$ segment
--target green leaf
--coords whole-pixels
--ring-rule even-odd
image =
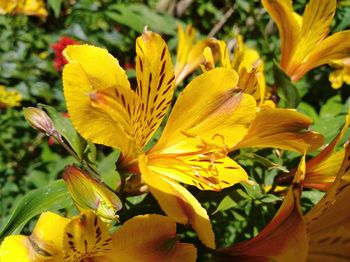
[[[43,107],[44,107],[47,112],[52,120],[57,131],[66,139],[69,144],[79,157],[80,158],[84,157],[83,156],[84,150],[87,144],[87,143],[77,132],[74,128],[69,118],[64,117],[61,113],[57,112],[56,109],[50,106],[42,104],[38,104]]]
[[[63,180],[61,179],[50,184],[45,187],[41,188],[31,191],[25,195],[14,209],[12,213],[7,222],[0,230],[0,240],[7,236],[11,234],[19,234],[28,221],[35,216],[43,212],[51,210],[56,210],[68,207],[72,205],[72,201],[65,184]]]
[[[60,12],[62,3],[62,0],[48,0],[48,4],[52,9],[54,12],[54,14],[56,18],[59,17]]]
[[[120,181],[120,176],[118,172],[116,170],[116,163],[119,157],[120,153],[119,151],[114,151],[106,157],[98,164],[97,169],[98,173],[100,174],[103,181],[105,183],[111,188],[114,189],[116,188]]]
[[[296,108],[296,107],[300,101],[300,96],[298,91],[296,88],[292,83],[290,79],[285,73],[276,61],[274,61],[273,66],[273,70],[275,82],[275,84],[277,88],[277,92],[280,98],[281,99],[279,103],[281,107],[290,108]]]
[[[148,26],[150,30],[171,35],[175,35],[177,31],[176,28],[178,21],[169,15],[158,13],[150,9],[144,5],[138,4],[116,4],[109,7],[109,11],[105,13],[110,19],[120,24],[127,26],[132,29],[139,33],[143,32],[145,26]]]
[[[249,183],[245,182],[241,182],[240,184],[242,185],[246,192],[251,198],[256,199],[261,199],[263,196],[260,186],[257,184],[253,185]]]
[[[280,165],[272,161],[265,157],[263,157],[254,153],[250,152],[245,152],[247,153],[243,153],[237,156],[236,159],[240,159],[238,160],[244,159],[244,160],[248,159],[254,161],[252,162],[257,162],[263,165],[269,169],[276,169],[284,172],[288,172],[288,168],[287,170],[286,167]]]
[[[227,210],[237,205],[237,204],[229,195],[225,197],[224,197],[220,203],[219,204],[217,208],[212,214],[213,215],[217,213],[218,212],[226,211]]]

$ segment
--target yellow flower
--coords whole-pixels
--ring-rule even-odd
[[[343,162],[334,182],[319,203],[310,210],[307,214],[303,216],[301,210],[300,200],[302,188],[302,183],[305,173],[305,162],[304,157],[302,160],[295,175],[294,181],[282,205],[275,216],[265,229],[260,232],[257,236],[247,242],[236,244],[231,247],[217,250],[217,261],[230,261],[236,259],[243,261],[281,261],[285,262],[294,261],[349,261],[350,257],[350,203],[349,199],[350,195],[350,143],[348,143],[344,155]]]
[[[20,14],[31,15],[36,16],[42,19],[46,19],[46,18],[48,14],[47,10],[45,9],[45,5],[44,0],[0,0],[0,14],[6,14],[10,13],[15,14]]]
[[[119,199],[116,194],[107,188],[103,183],[96,180],[80,169],[74,166],[66,167],[63,175],[63,179],[65,180],[67,187],[77,207],[80,211],[87,210],[93,210],[105,223],[110,222],[118,219],[116,212],[122,208],[121,203]]]
[[[335,13],[337,2],[336,0],[310,0],[305,9],[303,17],[294,12],[291,0],[262,0],[263,5],[275,22],[278,28],[280,36],[281,56],[281,66],[294,83],[297,81],[306,73],[312,69],[321,65],[329,63],[333,60],[349,57],[350,53],[350,30],[337,32],[327,37]]]
[[[92,211],[84,211],[80,215],[69,219],[50,212],[42,213],[31,235],[30,236],[18,235],[9,236],[5,238],[0,247],[0,261],[18,261],[22,262],[39,261],[48,261],[52,262],[65,261],[80,261],[84,259],[89,259],[86,261],[108,261],[112,262],[117,261],[128,261],[132,262],[141,261],[149,262],[154,261],[195,261],[196,257],[196,249],[193,245],[189,244],[180,243],[176,235],[176,225],[172,220],[167,217],[156,215],[151,215],[137,216],[129,220],[118,230],[111,236],[106,225]]]
[[[137,86],[136,91],[132,90],[125,74],[117,60],[104,49],[86,45],[68,46],[64,52],[68,62],[63,71],[64,92],[69,113],[74,126],[82,136],[93,142],[120,149],[122,153],[119,163],[120,167],[133,173],[141,173],[142,178],[165,212],[177,222],[191,225],[197,232],[200,239],[209,247],[214,248],[215,242],[209,218],[206,211],[192,195],[179,182],[195,186],[202,190],[212,190],[217,191],[248,179],[246,172],[234,161],[225,155],[228,151],[248,146],[267,147],[279,147],[303,152],[307,148],[314,149],[322,145],[322,137],[312,132],[305,132],[311,123],[309,119],[294,111],[286,110],[276,110],[272,112],[267,109],[257,111],[256,101],[252,96],[242,93],[237,87],[238,77],[234,70],[219,68],[204,73],[193,80],[178,97],[160,139],[152,149],[145,153],[143,149],[162,122],[171,102],[174,90],[174,75],[170,55],[166,45],[159,35],[146,31],[136,40],[136,64]]]
[[[15,91],[11,91],[7,90],[5,86],[1,85],[0,86],[0,109],[5,108],[10,108],[12,107],[19,106],[22,99],[22,98],[19,92]]]
[[[202,64],[204,60],[203,52],[205,48],[210,46],[213,47],[215,46],[214,39],[207,39],[201,40],[196,42],[196,32],[194,28],[189,24],[184,31],[180,24],[178,27],[178,41],[177,54],[175,68],[175,86],[182,82],[185,78]]]
[[[330,62],[330,65],[336,69],[330,73],[329,77],[329,81],[330,81],[333,88],[336,89],[340,88],[344,83],[344,82],[349,85],[350,85],[350,57],[346,57],[348,58],[342,59],[334,60]]]

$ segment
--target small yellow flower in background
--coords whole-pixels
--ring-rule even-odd
[[[31,15],[36,16],[44,20],[45,20],[48,15],[48,13],[46,9],[45,8],[45,4],[44,0],[0,0],[0,14],[20,14]]]
[[[348,58],[336,60],[331,61],[330,65],[335,69],[331,72],[329,76],[329,81],[331,82],[331,86],[335,89],[341,88],[344,83],[350,85],[350,57],[348,57]]]
[[[176,235],[176,225],[172,220],[167,217],[158,215],[152,215],[136,216],[128,221],[111,236],[106,225],[92,211],[84,211],[79,215],[69,219],[50,212],[42,213],[31,235],[30,236],[18,235],[9,236],[5,238],[0,247],[0,261],[18,261],[22,262],[43,261],[50,261],[54,262],[63,261],[80,261],[84,259],[89,259],[86,261],[113,262],[125,261],[136,262],[143,261],[147,262],[160,261],[170,261],[174,262],[179,261],[194,262],[196,259],[196,248],[191,244],[180,243]]]
[[[279,261],[283,262],[306,261],[335,261],[333,262],[350,261],[350,203],[349,199],[350,195],[350,142],[346,148],[341,167],[337,174],[335,180],[322,199],[306,215],[302,216],[300,199],[301,195],[303,179],[305,172],[305,162],[304,157],[302,160],[295,175],[294,181],[282,205],[273,219],[257,236],[246,242],[236,244],[228,248],[219,249],[216,254],[216,261],[245,261],[249,262],[258,261]]]
[[[280,65],[293,82],[297,81],[306,73],[312,69],[337,59],[343,59],[350,56],[350,30],[337,32],[327,37],[335,13],[337,2],[336,0],[310,0],[305,9],[303,17],[294,12],[291,0],[262,0],[263,5],[275,22],[278,28],[280,36],[280,42],[281,58]]]
[[[94,179],[82,170],[74,166],[69,166],[65,168],[63,178],[66,184],[75,204],[80,211],[87,210],[93,210],[105,223],[110,222],[118,219],[118,215],[115,213],[122,208],[121,202],[115,193],[106,187],[103,183],[98,181]]]
[[[0,86],[0,109],[7,108],[16,107],[14,106],[19,106],[22,99],[20,93],[14,90],[12,91],[7,90],[5,86],[1,85]]]
[[[170,56],[166,44],[160,36],[146,30],[136,41],[136,68],[137,88],[133,92],[124,70],[119,65],[118,60],[103,49],[87,45],[78,45],[68,46],[64,52],[68,62],[63,69],[64,92],[68,110],[74,126],[83,137],[93,142],[120,149],[122,153],[119,162],[120,167],[130,172],[139,174],[166,214],[179,223],[192,225],[201,241],[210,248],[215,248],[215,241],[209,218],[206,211],[181,183],[195,186],[201,190],[210,190],[219,191],[242,181],[248,180],[247,174],[240,165],[227,156],[228,151],[244,147],[275,147],[302,152],[307,149],[314,150],[322,144],[323,138],[317,133],[305,131],[311,124],[310,119],[295,111],[278,109],[271,112],[268,108],[257,111],[256,99],[251,95],[243,93],[237,86],[239,78],[234,70],[223,68],[216,68],[203,73],[188,84],[178,98],[172,110],[162,134],[155,146],[146,153],[143,149],[162,122],[171,102],[174,91],[174,73]]]
[[[196,41],[196,30],[189,24],[184,31],[182,26],[180,24],[178,27],[178,41],[177,54],[175,68],[175,84],[176,86],[182,82],[186,77],[201,65],[204,61],[203,51],[207,47],[215,47],[215,43],[214,39],[207,39]]]

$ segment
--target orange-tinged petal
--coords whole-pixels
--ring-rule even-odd
[[[172,99],[174,90],[174,72],[172,64],[171,57],[165,42],[158,34],[146,30],[136,41],[136,50],[137,54],[136,61],[136,72],[138,85],[136,91],[139,99],[137,101],[133,106],[133,113],[132,124],[134,129],[136,142],[142,148],[150,139],[161,123],[168,109]]]
[[[317,133],[311,131],[307,131],[311,124],[311,120],[309,118],[302,114],[293,110],[288,109],[270,108],[262,108],[257,114],[255,119],[250,126],[247,135],[232,149],[236,149],[244,147],[268,147],[285,149],[300,152],[307,150],[313,151],[321,146],[323,142],[323,136]]]
[[[288,0],[261,0],[264,7],[269,13],[273,19],[277,26],[279,31],[280,36],[281,48],[281,64],[282,68],[286,69],[291,61],[291,58],[296,47],[298,43],[300,31],[300,26],[298,20],[294,14],[292,5],[292,1]]]
[[[210,190],[219,191],[240,182],[248,180],[248,175],[242,167],[224,154],[217,152],[209,152],[202,154],[196,154],[185,156],[149,155],[148,168],[154,172],[186,184],[193,185],[202,190]]]
[[[304,12],[303,17],[302,26],[300,34],[300,38],[298,42],[297,47],[294,51],[291,59],[290,64],[287,70],[288,75],[293,76],[295,72],[302,63],[306,60],[310,53],[328,34],[330,25],[333,19],[335,13],[336,5],[336,0],[311,0],[307,5]]]
[[[298,68],[293,74],[291,78],[294,82],[298,80],[307,72],[312,69],[321,65],[326,64],[336,59],[343,59],[350,56],[350,30],[339,32],[333,34],[322,41],[316,46],[314,48],[309,54],[305,62],[301,65]]]
[[[64,261],[79,261],[85,258],[93,257],[97,257],[110,252],[111,250],[111,238],[109,234],[107,226],[91,211],[84,211],[78,216],[72,218],[65,228],[63,244],[65,253],[63,257]]]
[[[99,261],[119,261],[138,262],[142,261],[147,262],[161,261],[178,262],[176,261],[193,262],[196,260],[196,248],[191,244],[185,244],[177,241],[176,232],[176,225],[174,221],[167,217],[159,215],[145,215],[133,217],[129,220],[118,230],[112,235],[112,252],[109,254],[100,258]]]
[[[281,261],[285,262],[304,261],[306,260],[308,249],[308,239],[300,206],[301,188],[301,181],[303,178],[305,170],[305,159],[303,158],[299,165],[298,171],[296,174],[293,185],[289,190],[287,195],[277,213],[270,223],[254,238],[246,242],[236,244],[228,248],[219,249],[216,254],[217,258],[217,261],[245,261],[249,262],[264,261]]]
[[[74,126],[83,137],[95,143],[102,144],[120,149],[124,154],[128,153],[130,146],[130,142],[126,135],[131,132],[127,124],[129,120],[126,113],[126,109],[119,101],[123,100],[132,101],[132,95],[126,75],[119,65],[118,61],[104,49],[86,45],[78,46],[68,46],[64,52],[69,64],[65,65],[63,72],[63,78],[64,92],[69,113]],[[106,112],[106,108],[114,108],[110,105],[120,104],[119,109],[124,107],[124,110],[113,110],[113,118]]]
[[[305,187],[309,187],[324,190],[328,189],[334,180],[341,166],[344,156],[344,149],[339,150],[338,152],[334,153],[334,150],[339,141],[341,140],[349,126],[350,120],[350,109],[346,117],[345,122],[338,134],[318,155],[306,162],[306,172],[304,184]]]
[[[141,155],[139,158],[139,166],[143,179],[148,186],[150,191],[166,214],[177,222],[183,224],[190,224],[197,233],[200,240],[207,246],[213,249],[215,248],[215,239],[210,220],[206,211],[189,191],[175,181],[151,170],[148,165],[146,156]]]
[[[305,220],[310,236],[310,244],[309,261],[348,261],[350,258],[350,211],[350,200],[350,144],[348,143],[345,150],[345,154],[342,165],[338,173],[335,181],[326,194],[315,207],[310,210],[305,216]]]
[[[195,137],[210,144],[217,144],[231,146],[240,141],[245,134],[250,123],[254,119],[256,110],[256,104],[254,98],[246,94],[238,93],[236,87],[238,80],[237,74],[231,70],[221,68],[217,68],[204,73],[193,80],[179,96],[175,104],[159,141],[152,150],[152,152],[175,153],[187,150],[180,147],[179,144],[186,144],[183,141],[190,137]],[[223,138],[218,143],[218,137]]]

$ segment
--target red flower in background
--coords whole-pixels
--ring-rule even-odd
[[[75,44],[79,44],[79,42],[71,38],[64,36],[62,36],[56,43],[52,44],[51,48],[55,51],[54,65],[57,71],[61,71],[63,67],[67,62],[62,53],[66,46]]]

